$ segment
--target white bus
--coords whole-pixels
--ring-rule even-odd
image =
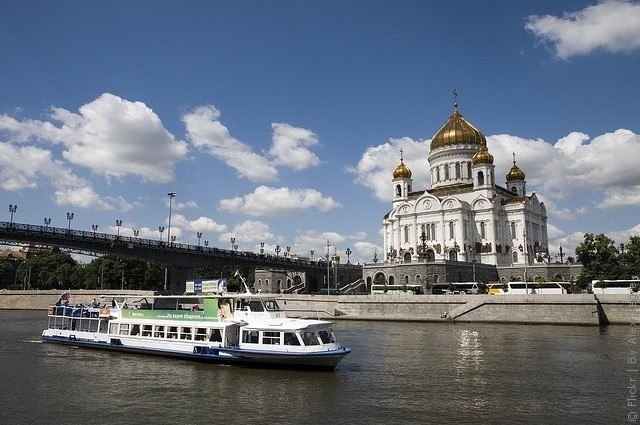
[[[593,294],[629,294],[633,292],[637,292],[640,287],[640,280],[593,280],[590,289]]]
[[[526,282],[528,283],[517,281],[519,282],[508,282],[506,291],[505,291],[502,284],[488,284],[488,290],[489,294],[497,295],[506,294],[518,295],[519,294],[566,294],[567,292],[566,288],[558,282]]]
[[[469,294],[478,294],[478,288],[477,283],[473,282],[455,282],[453,283],[444,283],[434,284],[432,287],[432,294],[458,294],[462,295]]]
[[[422,294],[423,290],[421,285],[383,285],[375,284],[371,286],[371,295],[381,294],[404,295],[409,295]]]

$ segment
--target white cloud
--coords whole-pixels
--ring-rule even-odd
[[[130,175],[138,176],[149,181],[163,183],[173,180],[173,163],[183,160],[187,152],[186,143],[176,140],[163,126],[158,116],[142,102],[131,102],[106,92],[97,99],[80,107],[78,114],[59,108],[52,108],[49,121],[28,120],[20,122],[5,115],[0,118],[0,130],[9,134],[14,143],[25,143],[32,140],[64,145],[63,157],[71,163],[85,167],[100,176],[121,178]]]
[[[231,136],[227,128],[220,121],[220,111],[210,104],[209,106],[201,106],[183,116],[182,119],[186,126],[188,140],[196,147],[223,161],[235,170],[239,176],[254,182],[263,182],[276,180],[278,172],[276,168],[270,164],[268,159],[252,151],[248,145]]]
[[[174,226],[192,232],[220,233],[226,231],[227,227],[226,225],[216,223],[213,219],[206,217],[200,217],[194,220],[190,220],[180,214],[174,214],[172,217],[172,233]]]
[[[236,237],[236,244],[244,246],[244,244],[253,244],[253,251],[259,252],[260,242],[265,242],[265,247],[269,242],[276,243],[280,241],[280,239],[270,231],[269,226],[263,222],[254,220],[248,220],[235,225],[232,231],[224,233],[220,235],[220,241],[223,243],[230,243],[230,237]]]
[[[552,45],[558,57],[565,60],[573,56],[587,54],[599,48],[611,52],[630,52],[640,48],[640,4],[636,2],[616,0],[606,0],[577,12],[566,13],[561,17],[549,15],[541,16],[529,16],[525,28],[541,40]]]
[[[307,129],[292,126],[285,123],[272,123],[273,132],[272,145],[268,153],[273,156],[277,164],[287,166],[296,170],[301,170],[318,165],[321,160],[308,148],[318,144],[317,136],[311,131]]]
[[[407,137],[398,139],[390,139],[387,143],[367,148],[357,165],[348,167],[347,171],[356,176],[355,181],[372,190],[374,197],[384,202],[390,202],[392,198],[392,189],[391,182],[393,172],[400,162],[400,149],[403,149],[404,163],[412,171],[413,185],[413,190],[419,190],[426,187],[429,181],[426,160],[429,154],[429,141],[415,141]]]
[[[283,187],[279,188],[275,188],[264,186],[259,186],[253,192],[242,197],[237,197],[229,199],[224,199],[219,202],[219,209],[232,212],[245,214],[253,216],[274,216],[299,214],[310,208],[316,208],[321,211],[325,212],[342,206],[330,197],[326,197],[321,193],[314,189],[291,189]]]

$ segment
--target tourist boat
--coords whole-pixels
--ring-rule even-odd
[[[48,308],[48,327],[41,333],[44,341],[98,349],[174,357],[207,362],[264,366],[309,368],[333,370],[351,350],[337,342],[329,321],[308,319],[288,318],[273,297],[249,292],[229,293],[224,290],[217,293],[173,296],[154,296],[137,299],[113,299],[107,303],[93,303],[89,306],[54,305]]]

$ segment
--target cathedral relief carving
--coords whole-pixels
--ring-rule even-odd
[[[435,251],[439,254],[441,253],[441,246],[439,243],[435,245],[434,246]]]
[[[409,209],[409,207],[408,206],[404,206],[402,209],[403,214],[404,213],[408,213]]]
[[[446,204],[446,205],[448,208],[452,208],[454,203],[452,200],[449,200]]]
[[[477,204],[478,208],[485,208],[485,202],[483,201],[479,201]]]
[[[482,244],[482,248],[481,252],[484,253],[491,253],[492,251],[492,245],[491,243],[487,243],[483,245]]]
[[[432,205],[430,200],[425,200],[423,204],[424,209],[427,210],[431,209]]]

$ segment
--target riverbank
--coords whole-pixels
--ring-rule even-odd
[[[545,295],[424,295],[405,296],[391,295],[342,295],[274,294],[287,314],[293,317],[304,317],[340,320],[420,321],[425,322],[467,322],[584,325],[628,324],[640,322],[639,295],[603,295],[581,294]],[[60,291],[4,291],[0,292],[0,309],[45,310],[59,298]],[[79,291],[72,291],[71,298],[72,303],[89,303],[92,299],[117,294],[128,297],[140,297],[152,295],[151,291]]]

